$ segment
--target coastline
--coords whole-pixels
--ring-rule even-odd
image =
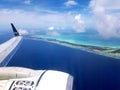
[[[114,58],[119,59],[120,59],[120,48],[102,46],[89,45],[77,44],[65,41],[55,39],[51,38],[37,37],[33,36],[30,36],[26,38],[38,39],[36,40],[42,40],[54,43],[66,46],[73,48],[75,48],[83,50],[88,52],[95,53],[100,55],[104,55],[105,56]]]

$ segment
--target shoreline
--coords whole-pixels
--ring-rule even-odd
[[[96,45],[92,46],[94,45],[89,45],[77,44],[65,41],[54,39],[50,38],[46,38],[40,37],[39,37],[30,36],[26,38],[30,38],[35,39],[42,40],[55,43],[58,44],[66,46],[73,48],[81,49],[82,50],[93,53],[105,56],[114,58],[119,59],[120,59],[120,48],[116,48],[112,47],[114,48],[110,47],[108,47],[104,46],[106,47],[100,46],[94,46]]]

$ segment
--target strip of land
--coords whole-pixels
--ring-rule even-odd
[[[102,55],[103,55],[115,58],[120,59],[120,48],[116,47],[108,47],[104,46],[106,47],[102,46],[89,45],[77,44],[66,41],[59,40],[50,38],[38,37],[30,36],[29,38],[37,39],[42,40],[44,40],[59,44],[71,47],[80,49],[95,53]]]

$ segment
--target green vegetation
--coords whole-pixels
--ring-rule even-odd
[[[77,48],[82,50],[86,50],[90,52],[97,53],[98,54],[107,56],[120,59],[120,48],[108,47],[99,46],[87,45],[77,44],[65,41],[63,41],[55,39],[48,38],[38,37],[28,37],[31,38],[36,39],[49,41],[55,43],[67,46],[74,48]]]

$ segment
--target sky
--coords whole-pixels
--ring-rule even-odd
[[[70,30],[75,33],[81,33],[86,32],[89,30],[94,30],[102,37],[106,39],[113,38],[120,38],[120,0],[74,0],[0,0],[0,29],[7,28],[9,28],[9,26],[11,22],[15,24],[20,30],[23,33],[28,33],[29,30],[35,31],[36,29],[43,30],[43,29],[49,31],[45,34],[56,36],[57,36],[61,35],[60,31],[69,32],[70,32]]]

